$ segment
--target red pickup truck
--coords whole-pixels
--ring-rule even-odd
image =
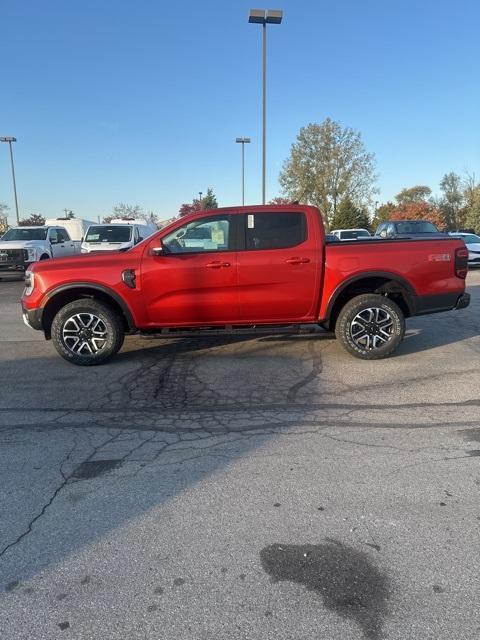
[[[348,352],[362,359],[378,359],[390,355],[404,338],[405,317],[467,307],[470,298],[465,289],[468,253],[462,241],[448,236],[429,239],[372,239],[327,243],[321,215],[316,207],[299,205],[283,206],[276,205],[220,209],[195,213],[179,219],[126,252],[102,252],[35,263],[27,271],[22,303],[25,322],[33,328],[43,330],[47,339],[51,338],[59,354],[68,361],[80,365],[100,364],[113,356],[121,347],[126,333],[146,333],[173,337],[203,333],[293,332],[322,327],[333,332]]]

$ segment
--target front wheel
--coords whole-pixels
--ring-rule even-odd
[[[67,304],[57,312],[53,320],[51,330],[52,341],[58,353],[66,360],[76,365],[87,366],[97,365],[105,362],[116,354],[122,346],[124,338],[124,328],[120,317],[111,307],[99,301],[90,299],[80,299]]]
[[[402,340],[405,332],[405,321],[403,313],[397,304],[388,298],[378,294],[362,294],[350,300],[341,310],[336,323],[335,332],[337,338],[349,353],[359,358],[368,360],[381,359],[386,357],[393,353]]]

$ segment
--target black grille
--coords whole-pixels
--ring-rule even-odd
[[[7,259],[5,260],[11,261],[15,261],[22,262],[28,260],[28,251],[25,249],[4,249],[0,249],[0,254],[7,254]]]

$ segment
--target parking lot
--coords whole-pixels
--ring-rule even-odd
[[[51,343],[22,324],[19,303],[21,281],[0,281],[0,639],[141,639],[376,640],[435,639],[476,640],[480,634],[479,594],[480,474],[480,270],[467,277],[472,303],[468,309],[408,320],[406,339],[394,357],[381,361],[361,361],[348,356],[330,336],[213,338],[165,340],[128,337],[120,354],[110,364],[93,368],[73,367],[57,356]]]

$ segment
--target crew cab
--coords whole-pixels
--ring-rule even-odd
[[[120,349],[126,333],[142,333],[166,337],[226,332],[289,332],[316,330],[319,326],[332,331],[350,354],[365,359],[378,359],[390,355],[403,339],[406,317],[466,307],[470,298],[465,289],[468,253],[462,240],[449,237],[406,240],[373,239],[326,243],[321,213],[316,207],[296,205],[269,205],[221,209],[193,213],[177,220],[125,252],[95,253],[37,263],[28,268],[22,302],[25,323],[52,339],[59,355],[77,365],[95,365],[106,361]]]
[[[9,229],[0,240],[0,272],[24,272],[31,263],[56,257],[63,257],[80,253],[80,242],[73,241],[65,228],[58,226],[22,226]]]

